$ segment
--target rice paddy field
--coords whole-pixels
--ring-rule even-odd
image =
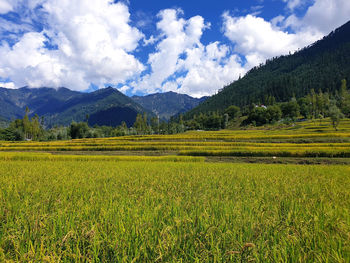
[[[162,155],[207,156],[245,157],[249,156],[256,157],[325,157],[350,158],[350,120],[343,120],[337,132],[331,126],[329,120],[323,120],[321,121],[298,123],[292,126],[281,129],[274,128],[268,129],[256,129],[231,131],[227,130],[210,132],[206,131],[194,131],[181,134],[171,135],[154,135],[128,136],[112,138],[84,139],[79,139],[67,141],[45,142],[0,142],[0,151],[7,152],[46,152],[58,154],[66,153],[73,153],[93,155],[97,153],[104,155]]]
[[[350,141],[350,121],[343,121],[338,131],[334,131],[327,122],[304,122],[284,129],[270,129],[209,132],[200,131],[174,135],[156,135],[93,139],[84,139],[60,142],[0,142],[0,262],[350,262],[350,166],[348,162]],[[343,160],[341,165],[315,165],[255,163],[231,162],[231,158],[248,158],[289,159],[301,158],[309,160],[324,158],[331,160]]]

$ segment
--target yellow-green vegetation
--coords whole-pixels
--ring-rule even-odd
[[[331,128],[328,120],[302,122],[291,126],[277,128],[273,126],[270,128],[265,127],[260,129],[211,131],[194,131],[173,135],[150,135],[130,136],[111,138],[85,139],[80,139],[68,141],[44,142],[0,142],[0,151],[68,152],[66,151],[77,152],[105,151],[114,152],[138,152],[139,155],[146,155],[150,152],[155,151],[173,155],[206,156],[251,156],[262,157],[266,156],[289,157],[339,157],[346,158],[350,157],[350,120],[347,119],[342,121],[337,132]]]
[[[66,159],[62,160],[43,159],[38,154],[39,159],[23,160],[9,159],[0,161],[0,261],[45,262],[350,262],[350,168],[346,166],[269,165],[184,162],[172,162],[126,161]]]
[[[350,262],[350,165],[316,165],[215,163],[218,159],[231,158],[226,156],[234,156],[262,158],[276,156],[283,158],[296,157],[345,157],[334,163],[347,163],[350,156],[350,121],[342,121],[338,131],[331,130],[325,121],[307,122],[279,129],[269,128],[216,132],[196,131],[173,135],[155,135],[48,142],[0,142],[0,262]]]
[[[18,160],[27,161],[112,161],[116,162],[125,161],[131,161],[136,162],[140,161],[145,162],[204,162],[204,157],[180,156],[106,156],[100,155],[96,156],[84,155],[53,155],[49,153],[0,153],[0,160],[9,161],[14,161]]]

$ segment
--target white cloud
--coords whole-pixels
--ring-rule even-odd
[[[24,35],[20,41],[11,48],[7,45],[1,46],[0,51],[0,68],[2,69],[0,72],[0,77],[7,78],[5,77],[10,77],[13,82],[18,86],[22,86],[26,85],[37,86],[38,82],[50,82],[51,85],[55,83],[57,78],[55,76],[55,67],[62,67],[57,61],[53,61],[53,52],[45,50],[44,45],[45,38],[42,33],[36,33],[32,32]]]
[[[283,2],[287,3],[287,7],[291,10],[293,11],[295,9],[303,4],[303,1],[301,0],[283,0]]]
[[[0,0],[0,14],[5,14],[13,10],[13,8],[11,4],[8,0]]]
[[[129,89],[130,91],[130,87],[126,85],[125,85],[118,90],[124,93],[128,91]]]
[[[188,71],[185,77],[179,79],[180,88],[177,90],[181,93],[186,93],[198,97],[212,94],[245,73],[245,69],[241,65],[240,58],[236,55],[230,55],[229,48],[225,45],[221,45],[217,42],[205,46],[201,45],[198,47],[191,50],[187,50],[187,58],[179,63],[180,67]]]
[[[236,78],[245,71],[238,61],[238,57],[234,55],[230,57],[230,51],[228,47],[217,42],[210,44],[206,46],[201,43],[201,38],[205,30],[211,26],[200,16],[195,16],[187,20],[180,17],[182,11],[171,9],[160,11],[159,17],[160,21],[156,24],[161,33],[161,40],[156,47],[156,52],[149,55],[148,63],[151,69],[151,72],[132,84],[134,91],[141,91],[151,93],[158,91],[174,91],[188,94],[198,97],[212,94],[224,85]]]
[[[333,30],[339,27],[345,23],[350,19],[350,0],[316,0],[314,4],[309,7],[304,17],[298,19],[295,15],[291,15],[287,20],[285,25],[293,27],[297,31],[317,31],[323,34],[329,34]]]
[[[28,85],[33,86],[49,86],[54,87],[65,86],[77,90],[84,90],[88,88],[91,82],[102,87],[104,83],[121,83],[140,74],[145,67],[130,53],[135,50],[143,36],[139,30],[129,25],[130,14],[126,5],[108,0],[95,1],[91,0],[52,0],[43,2],[43,9],[47,15],[47,29],[42,32],[31,32],[24,35],[12,48],[5,44],[0,46],[1,61],[2,77],[10,78],[18,86]],[[57,51],[46,47],[47,42],[57,47]],[[38,0],[31,3],[34,7]]]
[[[1,88],[14,89],[16,88],[13,82],[0,82],[0,86]]]
[[[262,18],[249,15],[242,17],[233,17],[226,13],[223,15],[224,21],[224,33],[235,45],[235,51],[245,56],[247,61],[246,67],[250,68],[266,61],[266,59],[296,51],[296,50],[312,43],[323,36],[319,33],[311,32],[307,31],[295,33],[291,33],[285,32],[277,26],[277,22],[281,22],[281,16],[271,22],[266,21]]]

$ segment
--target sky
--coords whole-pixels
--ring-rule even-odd
[[[241,77],[253,67],[258,65],[273,57],[292,53],[316,41],[350,20],[350,0],[171,0],[0,0],[0,87],[13,88],[28,87],[64,87],[79,91],[91,91],[108,86],[117,88],[127,95],[144,95],[159,92],[173,91],[199,97],[215,94],[218,90]]]

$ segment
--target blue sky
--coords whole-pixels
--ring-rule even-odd
[[[157,0],[125,0],[121,1],[99,0],[0,0],[0,87],[17,88],[24,86],[37,87],[59,87],[64,86],[73,90],[90,91],[110,85],[117,88],[128,95],[172,91],[183,93],[198,97],[205,95],[212,95],[224,86],[242,76],[251,68],[262,63],[269,58],[293,52],[321,38],[350,19],[350,0],[218,0],[214,1],[174,0],[165,1]]]

